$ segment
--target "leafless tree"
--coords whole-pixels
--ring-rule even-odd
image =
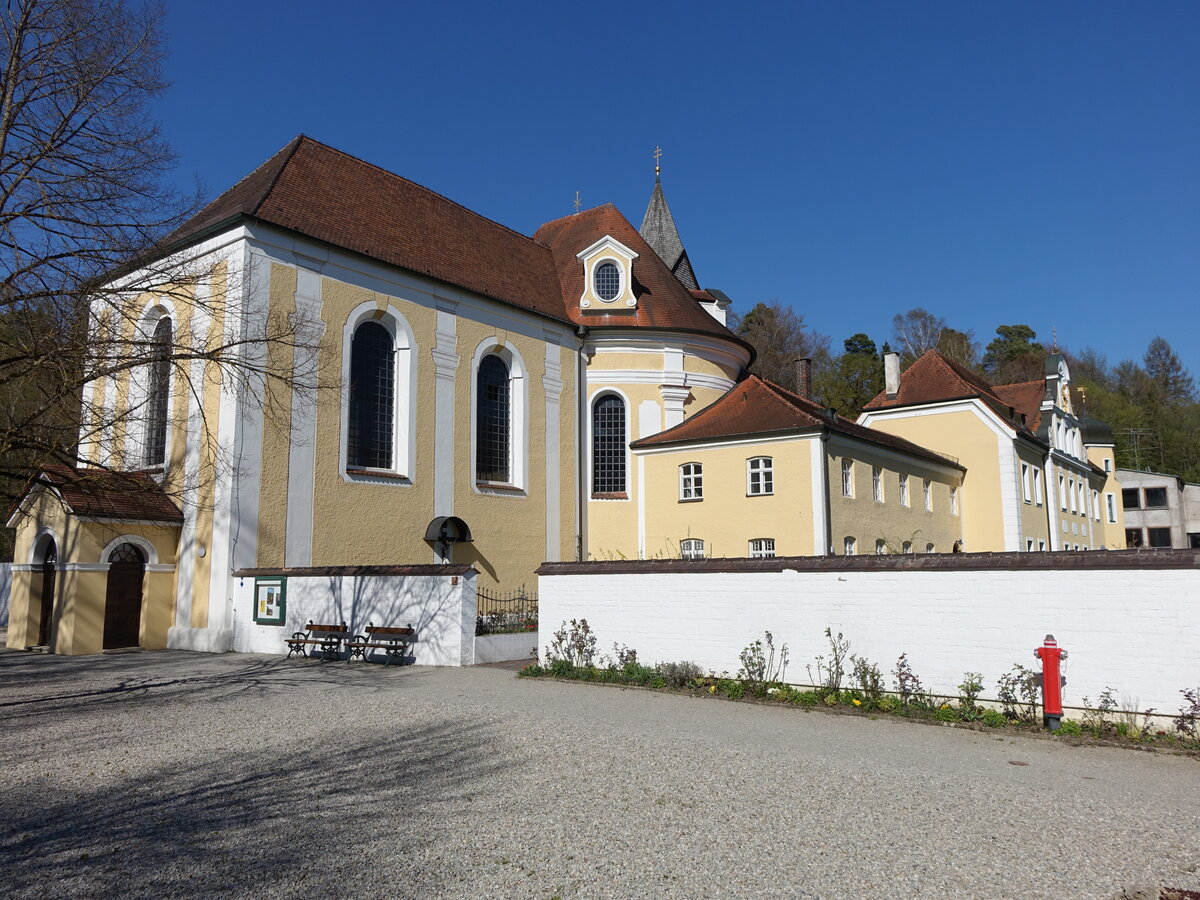
[[[315,359],[309,323],[246,309],[247,283],[253,267],[244,260],[171,248],[163,240],[199,207],[199,199],[170,187],[164,179],[176,159],[149,112],[149,102],[164,90],[162,6],[131,0],[9,0],[0,11],[3,33],[0,81],[0,481],[10,500],[35,465],[42,463],[140,469],[146,461],[126,452],[129,436],[148,415],[152,391],[129,389],[129,382],[167,376],[172,387],[198,396],[207,382],[263,402],[269,411],[282,383],[315,385],[316,373],[292,366],[295,361]],[[170,339],[147,331],[147,310],[171,310]],[[204,403],[171,404],[169,415],[188,409],[206,414]],[[205,425],[189,413],[188,426]]]
[[[910,363],[927,351],[937,347],[942,332],[946,326],[946,321],[922,308],[915,308],[903,314],[898,314],[893,317],[893,339],[899,352],[906,363]]]
[[[759,303],[743,315],[734,317],[730,323],[730,329],[755,347],[757,355],[751,371],[760,376],[790,389],[796,389],[795,360],[804,356],[814,360],[814,379],[830,364],[829,337],[812,330],[804,324],[803,316],[776,298],[764,303]]]

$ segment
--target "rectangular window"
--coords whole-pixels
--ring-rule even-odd
[[[1068,483],[1068,496],[1071,514],[1077,513],[1076,488],[1074,479],[1070,479]]]
[[[843,458],[841,464],[842,490],[843,496],[852,498],[854,496],[853,485],[853,460],[847,458]]]
[[[1098,490],[1092,490],[1091,495],[1091,507],[1093,518],[1097,521],[1099,521],[1101,517],[1100,511],[1099,494]]]
[[[882,474],[882,469],[878,466],[872,466],[872,477],[873,495],[874,501],[880,503],[884,502],[884,494]]]
[[[749,541],[749,554],[750,558],[775,558],[775,540],[771,538],[760,538]]]
[[[927,479],[923,479],[923,497],[924,507],[926,511],[932,511],[932,503],[931,482]]]
[[[1127,488],[1122,490],[1123,509],[1136,509],[1140,508],[1140,501],[1139,490],[1136,488]]]
[[[875,546],[875,555],[887,555],[888,551],[885,539],[877,539]]]
[[[690,463],[680,466],[680,489],[679,500],[684,501],[697,501],[703,499],[703,484],[702,463]]]
[[[1107,473],[1111,473],[1112,469],[1112,462],[1111,458],[1104,458],[1104,471]]]
[[[1148,487],[1144,489],[1145,497],[1145,508],[1165,508],[1168,506],[1167,497],[1167,489],[1164,487]]]
[[[844,538],[844,554],[848,556],[856,554],[856,539],[850,535]]]
[[[1032,552],[1034,548],[1034,539],[1026,539],[1026,552]]]
[[[1023,499],[1025,503],[1030,503],[1032,499],[1030,472],[1029,464],[1021,463],[1023,494]]]
[[[705,558],[705,547],[703,539],[685,539],[680,542],[681,557],[686,560],[701,560]]]
[[[1043,506],[1043,498],[1041,476],[1041,470],[1037,468],[1033,468],[1033,482],[1035,503],[1039,506]]]
[[[911,541],[904,541],[902,545],[902,553],[907,554],[913,554],[913,546]]]
[[[1200,533],[1187,533],[1189,548],[1194,549],[1200,549]]]
[[[1163,528],[1148,528],[1148,543],[1151,548],[1170,548],[1172,544],[1170,528]]]
[[[910,506],[909,493],[909,477],[907,473],[901,473],[899,476],[899,501],[902,506],[906,507]]]
[[[1143,537],[1141,528],[1125,528],[1125,535],[1127,548],[1139,548],[1143,546]]]
[[[958,501],[957,486],[951,486],[949,490],[950,506],[951,515],[958,515],[959,511],[958,506]]]
[[[1038,550],[1044,552],[1045,550],[1045,540],[1038,540]]]
[[[1066,493],[1065,482],[1065,477],[1060,474],[1058,481],[1059,496],[1062,511],[1066,511],[1068,500]]]
[[[769,457],[758,457],[747,460],[747,494],[751,496],[769,495],[773,494],[773,460]]]

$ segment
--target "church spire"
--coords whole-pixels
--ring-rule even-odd
[[[660,161],[662,152],[657,146],[654,153],[656,180],[652,195],[639,230],[640,234],[685,287],[694,290],[698,289],[698,284],[686,251],[683,246],[662,190],[660,177],[661,169]]]

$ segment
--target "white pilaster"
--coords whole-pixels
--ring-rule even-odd
[[[457,302],[439,298],[437,302],[437,320],[434,347],[432,352],[435,374],[435,444],[433,457],[434,506],[432,517],[454,515],[455,421],[455,381],[460,358],[456,351],[457,337]],[[435,547],[432,560],[436,563],[444,561]]]
[[[560,339],[558,333],[547,330],[544,334],[545,348],[545,369],[542,382],[545,399],[545,482],[546,492],[545,521],[545,560],[556,561],[561,557],[560,524],[561,519],[560,440],[560,420],[561,396],[563,388]]]
[[[313,506],[314,495],[318,351],[317,344],[324,330],[321,314],[323,305],[321,271],[323,261],[298,256],[294,326],[311,338],[294,350],[293,373],[295,380],[292,392],[284,563],[288,567],[303,567],[312,565]]]

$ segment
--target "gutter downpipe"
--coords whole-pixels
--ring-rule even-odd
[[[833,555],[833,541],[831,523],[831,508],[829,478],[829,461],[828,444],[830,436],[828,426],[822,426],[821,438],[822,446],[822,488],[824,512],[825,546],[819,555],[824,556]]]
[[[576,373],[577,401],[576,408],[577,427],[576,472],[577,491],[575,524],[576,528],[576,561],[581,562],[585,561],[585,512],[586,494],[584,456],[585,451],[587,406],[586,399],[586,340],[590,329],[585,325],[578,325],[575,334],[579,341],[579,348],[577,352]]]

